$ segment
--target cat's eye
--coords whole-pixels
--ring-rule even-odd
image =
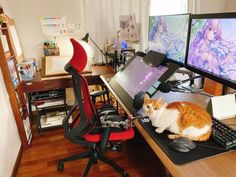
[[[154,107],[154,110],[157,110],[157,107]]]
[[[150,107],[151,106],[147,105],[146,108],[149,109]]]

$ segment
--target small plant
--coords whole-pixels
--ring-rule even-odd
[[[2,13],[0,16],[0,25],[3,24],[4,21],[3,20]]]
[[[0,25],[4,23],[8,23],[9,19],[9,18],[6,14],[2,13],[1,15],[0,13]]]

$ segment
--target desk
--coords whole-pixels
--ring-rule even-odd
[[[187,163],[183,165],[178,165],[174,164],[162,150],[159,146],[145,130],[139,123],[137,119],[133,121],[138,130],[164,165],[168,170],[174,177],[236,177],[236,151],[229,152],[215,156]],[[181,93],[175,93],[171,92],[166,94],[160,93],[158,91],[158,96],[162,96],[166,102],[170,102],[178,100],[184,100],[194,102],[199,104],[206,107],[207,102],[206,97],[201,95]],[[100,77],[117,99],[124,108],[124,109],[129,116],[133,116],[132,115],[119,98],[119,97],[109,85],[107,81],[107,77],[111,77],[111,75],[104,75]],[[236,124],[236,118],[232,118],[234,119],[224,121],[226,123],[232,122]]]
[[[41,78],[40,72],[37,72],[33,80],[31,81],[25,81],[21,83],[23,91],[23,92],[27,93],[28,98],[29,112],[30,118],[32,117],[31,98],[31,94],[34,92],[46,91],[50,90],[59,89],[63,89],[72,87],[72,82],[71,75],[64,76],[52,77]],[[103,83],[104,82],[100,79],[100,75],[114,73],[113,69],[109,66],[105,65],[106,66],[92,66],[92,73],[84,74],[84,75],[87,80],[89,85],[102,85]]]
[[[41,91],[45,91],[55,89],[61,89],[68,88],[72,87],[72,82],[71,77],[70,75],[54,77],[49,77],[41,78],[40,72],[37,72],[32,81],[24,81],[21,83],[23,91],[23,92],[28,93]],[[105,65],[106,66],[92,66],[92,73],[84,74],[87,80],[89,85],[96,85],[103,84],[102,80],[100,79],[100,75],[114,73],[113,69],[109,66]]]

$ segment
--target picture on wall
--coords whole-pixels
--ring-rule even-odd
[[[120,23],[120,29],[121,39],[123,40],[130,41],[134,41],[132,42],[138,41],[140,40],[140,36],[139,33],[135,19],[134,13],[133,15],[129,14],[131,15],[122,15],[119,17]]]

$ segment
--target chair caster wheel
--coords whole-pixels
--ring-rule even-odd
[[[64,166],[63,162],[59,161],[58,163],[57,170],[61,172],[64,170]]]
[[[125,177],[129,177],[129,174],[125,171],[124,171],[122,176]]]

